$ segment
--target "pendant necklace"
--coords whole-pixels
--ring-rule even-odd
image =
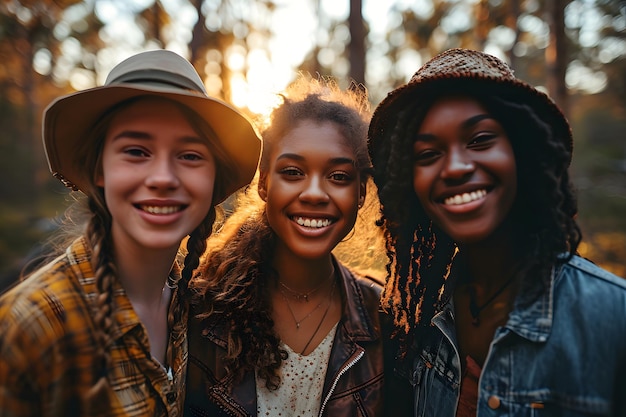
[[[280,288],[281,295],[285,301],[294,321],[296,325],[296,330],[299,330],[302,323],[307,319],[323,305],[324,299],[320,300],[320,302],[308,313],[302,318],[298,320],[292,307],[288,297],[283,288]],[[331,299],[334,292],[336,282],[334,280],[331,288],[330,295]],[[329,306],[331,302],[329,302],[324,317],[328,310]]]
[[[494,301],[513,281],[517,274],[513,274],[513,276],[506,281],[486,302],[479,306],[476,300],[476,293],[475,289],[472,285],[468,286],[469,296],[469,307],[470,313],[472,317],[472,325],[476,327],[480,326],[480,313]]]

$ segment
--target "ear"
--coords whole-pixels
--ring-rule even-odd
[[[263,172],[262,171],[259,175],[259,180],[257,190],[259,196],[262,200],[266,202],[267,200],[267,174]]]
[[[364,204],[365,200],[366,197],[367,187],[366,181],[361,181],[360,183],[359,190],[358,206],[359,210]]]
[[[104,188],[104,176],[102,173],[98,173],[95,178],[94,181],[95,185],[98,187]]]

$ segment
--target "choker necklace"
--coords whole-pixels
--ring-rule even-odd
[[[309,302],[309,297],[321,288],[325,284],[326,280],[320,282],[318,286],[306,292],[302,293],[292,289],[286,285],[283,281],[279,279],[279,283],[281,286],[281,293],[285,296],[284,290],[287,290],[292,296],[294,298],[298,301],[303,299],[305,302]],[[328,278],[329,280],[334,274],[334,268],[333,268]]]
[[[475,289],[472,285],[468,286],[469,296],[469,307],[470,313],[472,317],[472,325],[476,327],[480,326],[480,313],[496,299],[513,281],[517,274],[513,274],[513,276],[504,283],[486,302],[479,306],[476,301],[476,293]]]

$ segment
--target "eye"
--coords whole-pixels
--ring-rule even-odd
[[[433,149],[427,148],[429,149],[425,149],[419,150],[414,152],[413,159],[415,164],[424,165],[428,165],[436,161],[440,154],[440,152]]]
[[[498,137],[496,134],[487,132],[481,132],[470,139],[469,144],[468,142],[468,147],[475,150],[480,150],[490,148],[494,140]]]
[[[147,151],[141,148],[137,147],[131,147],[123,149],[123,153],[132,157],[147,157],[148,155]]]
[[[199,155],[195,153],[186,153],[182,155],[181,154],[181,159],[189,161],[196,161],[204,159]]]
[[[301,170],[295,167],[286,167],[279,170],[279,173],[284,176],[291,180],[292,179],[297,179],[302,176],[303,176],[303,174]]]
[[[346,172],[342,171],[335,171],[330,174],[329,177],[332,181],[339,182],[350,182],[353,178],[353,176]]]

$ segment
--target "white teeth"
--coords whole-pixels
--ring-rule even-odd
[[[468,193],[459,194],[445,199],[444,202],[445,205],[458,205],[468,203],[477,200],[486,196],[487,192],[485,189],[473,191]]]
[[[331,220],[327,219],[304,219],[301,217],[295,218],[295,220],[299,225],[306,227],[317,228],[325,227],[331,224],[332,222]]]
[[[182,208],[179,206],[149,206],[143,205],[142,204],[141,209],[149,213],[154,214],[171,214],[179,211]]]

